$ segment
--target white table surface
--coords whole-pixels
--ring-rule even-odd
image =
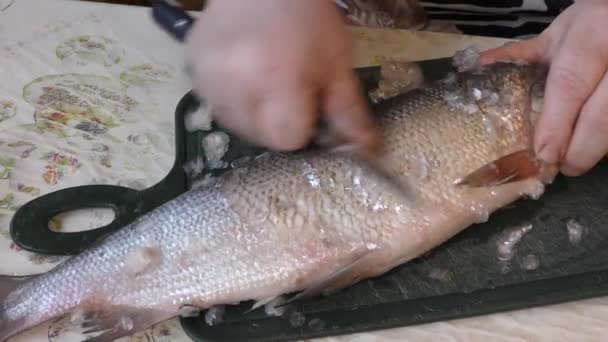
[[[154,25],[147,9],[127,6],[109,5],[67,0],[16,0],[15,4],[0,14],[0,101],[11,101],[17,108],[15,115],[0,122],[0,141],[8,144],[21,141],[22,145],[0,145],[0,158],[14,160],[8,177],[0,180],[0,198],[14,194],[13,205],[18,205],[35,196],[65,187],[93,182],[119,184],[141,188],[152,185],[168,172],[173,161],[173,110],[176,102],[189,87],[188,80],[180,72],[183,62],[183,47],[169,38]],[[102,137],[94,141],[110,150],[100,155],[99,149],[78,146],[81,137],[67,129],[68,138],[59,138],[49,130],[36,133],[26,127],[33,123],[34,107],[22,98],[21,91],[26,84],[39,76],[72,72],[91,72],[112,77],[128,66],[146,63],[173,69],[172,78],[161,85],[130,93],[139,101],[149,101],[150,108],[114,130],[112,142]],[[438,323],[321,339],[327,341],[486,341],[604,341],[608,332],[605,321],[608,316],[608,297]],[[400,32],[382,33],[376,30],[355,30],[358,65],[373,63],[380,56],[395,56],[416,59],[447,56],[456,50],[475,43],[482,48],[502,44],[501,40],[439,34]],[[66,39],[85,34],[105,35],[116,39],[126,51],[123,64],[104,67],[95,64],[77,65],[59,61],[53,48]],[[49,270],[61,260],[38,257],[16,249],[7,238],[6,233],[12,212],[11,204],[3,203],[0,209],[0,256],[0,274],[24,274]],[[174,319],[122,341],[189,341]],[[106,212],[83,213],[73,219],[65,218],[63,229],[68,230],[72,227],[91,227],[106,219]],[[47,327],[43,326],[18,337],[14,341],[47,341]],[[63,158],[74,163],[67,166],[50,158],[48,152],[66,153]],[[128,140],[141,149],[123,149],[120,144]],[[129,159],[137,158],[142,164],[138,167],[129,164]],[[72,149],[66,148],[65,141],[72,141]],[[24,151],[34,156],[24,156]]]

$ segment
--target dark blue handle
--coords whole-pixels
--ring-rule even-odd
[[[185,40],[195,20],[185,11],[177,7],[171,5],[163,0],[154,0],[153,2],[152,11],[154,20],[168,33],[173,37],[182,42]]]

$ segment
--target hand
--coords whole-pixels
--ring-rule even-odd
[[[561,172],[570,176],[577,176],[586,172],[604,157],[608,151],[608,32],[605,27],[608,20],[608,0],[589,0],[576,2],[562,13],[543,33],[533,39],[512,43],[502,47],[484,52],[480,60],[482,64],[500,60],[519,60],[551,64],[546,86],[543,108],[536,125],[534,144],[538,157],[545,162],[560,163]]]
[[[189,61],[194,72],[193,90],[210,105],[215,119],[223,126],[254,143],[277,150],[293,150],[303,147],[310,141],[319,116],[324,112],[327,120],[344,139],[351,143],[369,147],[376,137],[358,81],[352,69],[352,37],[334,3],[326,0],[289,1],[279,0],[257,0],[253,6],[249,1],[221,0],[211,1],[199,18],[189,38]]]

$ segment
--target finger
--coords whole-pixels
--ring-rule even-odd
[[[282,89],[266,93],[268,94],[260,105],[260,109],[256,116],[257,120],[255,124],[259,136],[257,140],[262,144],[267,147],[275,150],[284,151],[294,150],[302,148],[308,144],[312,137],[314,127],[319,116],[317,102],[316,93],[312,87],[306,87],[295,85],[287,86]]]
[[[539,62],[546,62],[547,40],[543,35],[531,39],[513,42],[508,43],[501,47],[490,49],[481,53],[479,59],[479,63],[483,65],[501,61],[512,61],[523,60],[532,63]]]
[[[377,129],[372,121],[367,103],[365,102],[359,81],[350,69],[345,69],[336,75],[330,82],[323,95],[323,102],[322,109],[328,120],[334,129],[347,141],[373,150],[379,139]]]
[[[608,150],[608,74],[605,74],[602,80],[592,96],[585,104],[577,121],[575,129],[566,154],[562,163],[561,172],[569,176],[578,176],[586,172],[590,169],[605,156]]]
[[[570,31],[562,46],[558,50],[552,62],[547,80],[543,109],[538,119],[534,140],[535,149],[539,158],[549,163],[557,163],[564,155],[570,139],[575,121],[585,101],[589,98],[606,71],[606,63],[601,55],[597,53],[597,47],[582,38],[578,31]]]

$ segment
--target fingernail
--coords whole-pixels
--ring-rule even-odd
[[[576,177],[582,175],[585,171],[567,164],[565,164],[560,167],[560,172],[565,175],[571,177]]]
[[[544,162],[552,164],[558,163],[562,159],[565,154],[565,151],[561,151],[556,148],[555,145],[547,143],[541,143],[536,151],[537,158],[538,158]]]

